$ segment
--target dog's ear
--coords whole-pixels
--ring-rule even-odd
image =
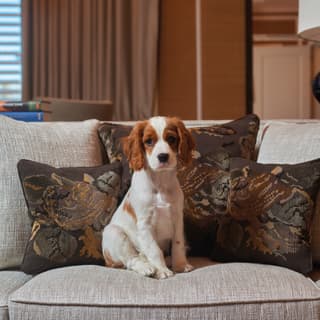
[[[193,138],[190,132],[185,126],[183,122],[178,118],[172,118],[172,122],[174,123],[177,128],[178,136],[179,136],[178,155],[183,164],[184,165],[188,165],[192,160],[192,152],[195,148],[195,143]]]
[[[129,136],[123,139],[122,142],[123,147],[123,151],[127,158],[130,166],[134,171],[138,171],[144,168],[145,162],[144,150],[143,143],[143,136],[144,130],[147,124],[147,121],[141,121],[136,124],[133,128]]]

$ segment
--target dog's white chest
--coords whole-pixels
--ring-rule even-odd
[[[174,229],[173,224],[173,218],[171,210],[172,208],[171,203],[167,201],[165,197],[159,193],[155,195],[154,206],[154,218],[153,223],[155,230],[155,235],[157,242],[159,246],[162,250],[167,251],[173,236]]]
[[[163,194],[159,193],[156,193],[154,196],[154,200],[153,200],[155,209],[156,208],[162,208],[160,209],[166,208],[170,208],[171,206],[171,205]]]

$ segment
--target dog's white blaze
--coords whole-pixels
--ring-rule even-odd
[[[167,126],[166,118],[159,116],[149,119],[150,123],[154,129],[158,137],[158,139],[150,155],[147,155],[148,162],[151,168],[155,170],[161,167],[163,169],[172,169],[176,167],[176,159],[175,155],[173,151],[168,144],[163,138],[163,133]],[[167,165],[160,164],[158,157],[160,153],[166,153],[170,156]]]
[[[158,136],[159,140],[163,140],[163,133],[167,125],[166,120],[164,117],[161,117],[160,116],[152,118],[149,120],[151,125],[152,125],[156,132]]]

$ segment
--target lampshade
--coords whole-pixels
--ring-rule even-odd
[[[320,41],[320,0],[299,0],[299,13],[298,28],[298,32],[299,36],[307,40]]]

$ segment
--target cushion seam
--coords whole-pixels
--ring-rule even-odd
[[[320,302],[320,295],[319,297],[300,299],[298,298],[289,300],[283,299],[271,300],[273,299],[265,300],[239,301],[221,302],[203,303],[191,304],[185,303],[187,304],[151,304],[147,305],[137,304],[108,304],[104,305],[91,303],[90,304],[74,303],[52,303],[32,302],[24,301],[10,300],[8,304],[13,303],[11,304],[33,305],[44,306],[75,307],[86,307],[107,308],[114,307],[133,308],[137,307],[144,308],[166,308],[171,307],[175,308],[192,307],[208,307],[215,306],[234,305],[238,305],[257,304],[261,304],[286,303],[309,302]]]

